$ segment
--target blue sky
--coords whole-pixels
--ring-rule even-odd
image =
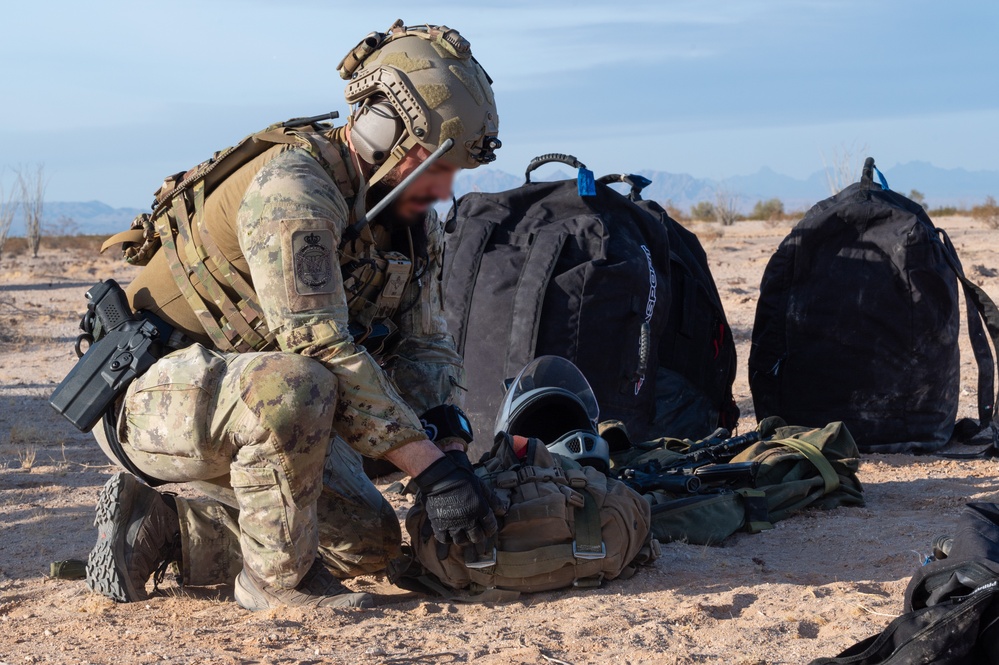
[[[999,171],[999,2],[756,0],[683,2],[601,1],[357,2],[212,0],[4,3],[0,45],[4,103],[0,104],[0,168],[44,162],[50,200],[100,200],[115,206],[145,207],[163,176],[187,167],[273,121],[346,108],[335,65],[366,32],[385,29],[394,21],[443,23],[460,29],[495,82],[504,145],[495,168],[519,174],[532,156],[551,151],[572,152],[598,172],[653,169],[713,178],[752,173],[764,166],[801,179],[812,173],[838,148],[866,146],[883,167],[919,159],[946,168]]]

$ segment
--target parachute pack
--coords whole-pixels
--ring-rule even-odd
[[[777,414],[791,422],[814,426],[840,420],[847,424],[862,452],[933,452],[955,437],[963,440],[994,424],[996,391],[994,357],[988,343],[999,341],[999,311],[981,288],[966,278],[955,250],[944,230],[935,227],[922,206],[874,181],[874,160],[867,158],[861,181],[812,207],[781,244],[768,263],[761,283],[749,361],[749,380],[758,419]],[[978,369],[978,422],[966,418],[955,426],[960,385],[958,281],[964,290],[971,343]]]
[[[731,427],[738,416],[730,395],[735,372],[735,347],[700,244],[655,204],[640,200],[639,191],[648,181],[638,176],[609,176],[598,180],[573,156],[551,153],[537,158],[527,167],[524,186],[500,193],[469,193],[459,199],[449,214],[448,226],[455,229],[447,241],[444,273],[446,317],[466,366],[467,388],[465,408],[478,430],[487,429],[500,403],[504,382],[532,359],[551,353],[574,361],[591,383],[606,417],[622,420],[636,438],[653,438],[682,428],[685,435],[704,436],[722,421]],[[548,162],[562,162],[577,169],[577,178],[555,182],[530,182],[531,171]],[[612,189],[608,183],[628,178],[634,187],[630,198]]]

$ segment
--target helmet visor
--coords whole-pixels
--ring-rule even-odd
[[[593,427],[599,419],[599,410],[596,398],[590,385],[579,369],[569,360],[556,356],[542,356],[532,361],[522,369],[510,384],[498,413],[494,431],[507,431],[507,424],[512,420],[518,408],[533,396],[568,394],[577,399]]]

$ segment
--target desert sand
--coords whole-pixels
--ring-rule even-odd
[[[128,282],[135,272],[112,256],[97,256],[93,241],[77,248],[56,248],[45,242],[38,258],[7,252],[0,260],[0,655],[0,663],[198,663],[202,664],[311,663],[572,663],[799,663],[834,654],[883,628],[902,611],[902,593],[910,576],[927,556],[933,537],[949,532],[963,503],[999,501],[995,460],[960,461],[902,455],[866,455],[860,470],[867,507],[803,512],[758,535],[737,534],[718,547],[664,544],[662,558],[627,581],[612,581],[595,590],[568,590],[527,595],[510,604],[459,604],[403,593],[379,577],[352,580],[351,587],[379,594],[376,609],[308,611],[290,608],[252,614],[233,603],[231,588],[179,589],[171,578],[148,602],[120,605],[90,592],[83,581],[54,580],[47,577],[50,561],[86,557],[94,542],[93,505],[101,485],[115,471],[88,435],[78,432],[47,405],[49,395],[75,361],[72,347],[87,288],[103,277]],[[740,368],[734,391],[742,413],[741,432],[756,425],[745,368],[759,282],[768,258],[792,223],[740,222],[731,227],[691,224],[703,239],[738,345]],[[957,217],[935,220],[952,234],[969,276],[999,296],[999,236],[973,220]],[[962,415],[974,415],[976,370],[966,339],[962,347]],[[392,497],[401,518],[409,505],[406,498]]]

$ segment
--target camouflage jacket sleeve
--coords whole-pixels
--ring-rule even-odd
[[[354,345],[348,332],[348,314],[337,250],[348,216],[347,202],[318,162],[304,150],[294,149],[282,153],[262,168],[245,192],[237,217],[239,242],[250,269],[252,282],[268,324],[282,350],[314,358],[335,374],[338,381],[338,400],[333,427],[336,433],[362,454],[375,457],[426,436],[413,409],[402,398],[384,372],[364,349]]]
[[[443,225],[432,210],[426,221],[428,263],[420,278],[409,287],[406,302],[416,301],[414,305],[397,317],[400,333],[400,339],[385,363],[385,368],[407,402],[419,413],[438,405],[451,403],[461,406],[464,400],[462,357],[458,355],[453,337],[449,334],[445,320],[442,276],[444,243]]]

